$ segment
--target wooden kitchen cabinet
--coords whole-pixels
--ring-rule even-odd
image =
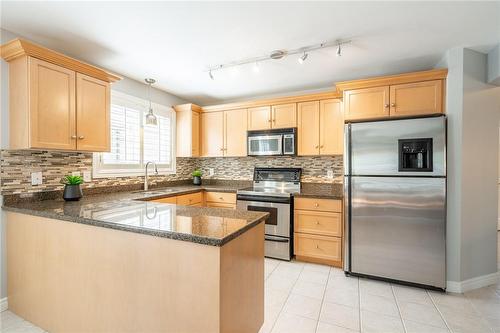
[[[110,150],[110,83],[122,78],[98,68],[21,39],[15,39],[1,46],[1,55],[9,64],[9,149],[49,149],[100,152]]]
[[[272,121],[271,126],[273,128],[286,128],[297,127],[297,103],[290,103],[288,104],[273,105],[271,109],[271,117]]]
[[[202,132],[201,136],[202,148],[202,156],[207,157],[234,156],[247,156],[247,109],[242,110],[232,110],[217,112],[202,113]]]
[[[224,150],[224,112],[211,112],[207,113],[201,113],[201,155],[205,157],[219,157],[223,156]]]
[[[271,106],[262,106],[260,107],[247,108],[248,120],[248,130],[262,130],[271,129],[272,118],[271,117]]]
[[[342,155],[344,147],[344,118],[342,110],[342,102],[338,99],[320,100],[319,139],[320,146],[319,149],[319,155]]]
[[[333,199],[305,198],[297,197],[294,201],[294,250],[297,260],[333,265],[341,268],[343,260],[342,255],[343,230],[342,211],[342,201]]]
[[[319,133],[320,111],[320,105],[319,101],[313,101],[309,102],[297,103],[298,113],[298,130],[297,137],[298,143],[297,145],[298,155],[319,155]]]
[[[177,157],[200,157],[200,117],[201,107],[194,104],[189,103],[180,105],[174,106],[176,113],[176,131],[177,135],[176,150]]]
[[[387,117],[389,116],[389,93],[390,89],[387,85],[382,87],[377,87],[360,89],[345,91],[344,94],[344,115],[346,120],[368,119],[372,119]]]
[[[76,73],[63,67],[33,58],[26,58],[15,64],[10,69],[10,100],[12,104],[10,118],[11,148],[15,149],[32,148],[39,148],[73,150],[77,149],[76,112],[75,98],[76,94]],[[21,67],[25,66],[25,60],[29,69],[29,73],[24,79],[17,76],[22,75],[24,71]],[[28,91],[17,85],[18,80],[25,81],[30,86]],[[25,137],[19,137],[17,132],[26,133]],[[24,102],[19,101],[21,97],[27,97]],[[29,96],[18,96],[27,93],[29,91]]]
[[[394,85],[390,86],[390,116],[394,117],[431,114],[438,114],[443,112],[443,80],[435,80],[431,81]]]
[[[343,132],[344,122],[341,105],[341,101],[337,99],[330,99],[326,100],[298,103],[298,155],[302,156],[307,155],[334,155],[343,153]]]
[[[247,156],[247,109],[242,110],[234,110],[224,111],[224,134],[223,132],[224,148],[223,155],[236,157],[239,156]]]
[[[110,83],[83,74],[77,73],[76,78],[76,89],[77,93],[76,104],[77,146],[77,150],[81,151],[100,152],[110,151]]]

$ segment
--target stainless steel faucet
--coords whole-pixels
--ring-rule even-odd
[[[144,187],[144,191],[147,191],[149,187],[148,180],[148,166],[151,164],[153,164],[155,169],[155,173],[157,176],[158,172],[156,163],[152,161],[148,161],[145,166],[145,172]]]

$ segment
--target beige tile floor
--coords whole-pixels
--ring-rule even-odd
[[[371,332],[390,333],[395,332],[418,333],[437,333],[446,332],[467,333],[500,332],[500,284],[484,288],[463,294],[447,294],[352,277],[345,277],[342,270],[326,266],[294,262],[287,262],[265,259],[265,321],[260,333],[336,333]],[[9,311],[3,311],[1,315],[0,332],[5,333],[41,333],[44,331]]]

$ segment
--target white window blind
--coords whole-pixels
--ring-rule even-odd
[[[153,103],[153,109],[158,121],[158,125],[148,125],[144,122],[147,111],[147,101],[119,93],[113,92],[110,114],[110,136],[111,152],[94,154],[94,177],[107,177],[133,175],[139,175],[144,173],[144,165],[149,161],[155,162],[160,173],[166,174],[175,172],[174,140],[175,130],[175,113],[171,108]]]

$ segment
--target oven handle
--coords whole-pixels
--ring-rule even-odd
[[[242,194],[238,194],[237,196],[237,200],[244,201],[264,202],[275,203],[281,203],[288,204],[292,201],[290,197],[283,197],[263,196],[259,196]]]
[[[265,240],[268,241],[284,243],[288,243],[289,241],[289,239],[287,238],[277,237],[273,236],[265,235]]]

